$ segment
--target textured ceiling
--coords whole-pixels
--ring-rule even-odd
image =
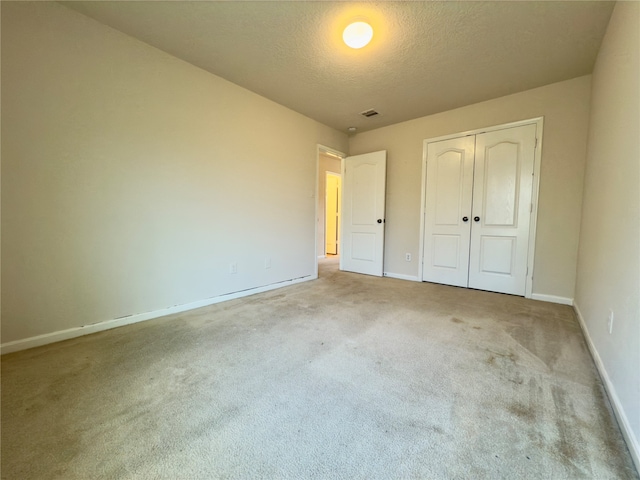
[[[99,21],[292,109],[342,131],[353,125],[363,131],[431,114],[591,73],[613,6],[612,2],[571,1],[433,2],[390,2],[372,3],[287,1],[283,2],[97,1],[64,2],[64,4]],[[341,42],[341,32],[355,18],[366,18],[374,27],[374,40],[362,50],[350,50]],[[374,108],[382,114],[371,118],[361,117],[358,112]]]

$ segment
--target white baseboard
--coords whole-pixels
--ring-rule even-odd
[[[574,300],[571,298],[556,296],[552,295],[532,293],[531,298],[535,300],[543,301],[553,303],[572,306],[574,305]]]
[[[382,275],[386,277],[398,279],[412,281],[419,281],[418,277],[409,275],[390,273],[392,272],[384,272]]]
[[[583,317],[577,304],[574,302],[573,307],[587,343],[588,347],[604,385],[612,406],[615,415],[624,437],[637,470],[640,471],[640,445],[633,431],[613,385],[598,352],[592,340]]]
[[[317,257],[318,259],[322,259],[326,258],[326,255],[318,255]]]
[[[124,317],[58,331],[0,344],[0,354],[5,354],[49,344],[119,327],[152,319],[203,307],[226,301],[256,294],[311,280],[318,279],[317,275],[311,275],[259,287],[251,288],[198,301],[166,308],[150,312],[131,315]]]

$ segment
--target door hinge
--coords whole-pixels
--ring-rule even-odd
[[[530,213],[532,213],[533,209],[533,205],[531,202],[530,207]]]
[[[538,140],[538,138],[535,138],[535,142],[534,149],[537,148]]]

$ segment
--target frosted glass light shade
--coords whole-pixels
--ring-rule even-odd
[[[371,26],[365,22],[359,21],[351,24],[346,27],[343,33],[343,39],[346,44],[347,45],[352,48],[357,49],[364,47],[370,42],[373,36],[373,30]]]

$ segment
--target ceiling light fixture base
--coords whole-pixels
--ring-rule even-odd
[[[343,39],[346,45],[354,49],[359,49],[369,44],[373,36],[373,29],[367,22],[361,21],[356,21],[347,26],[343,32]]]

